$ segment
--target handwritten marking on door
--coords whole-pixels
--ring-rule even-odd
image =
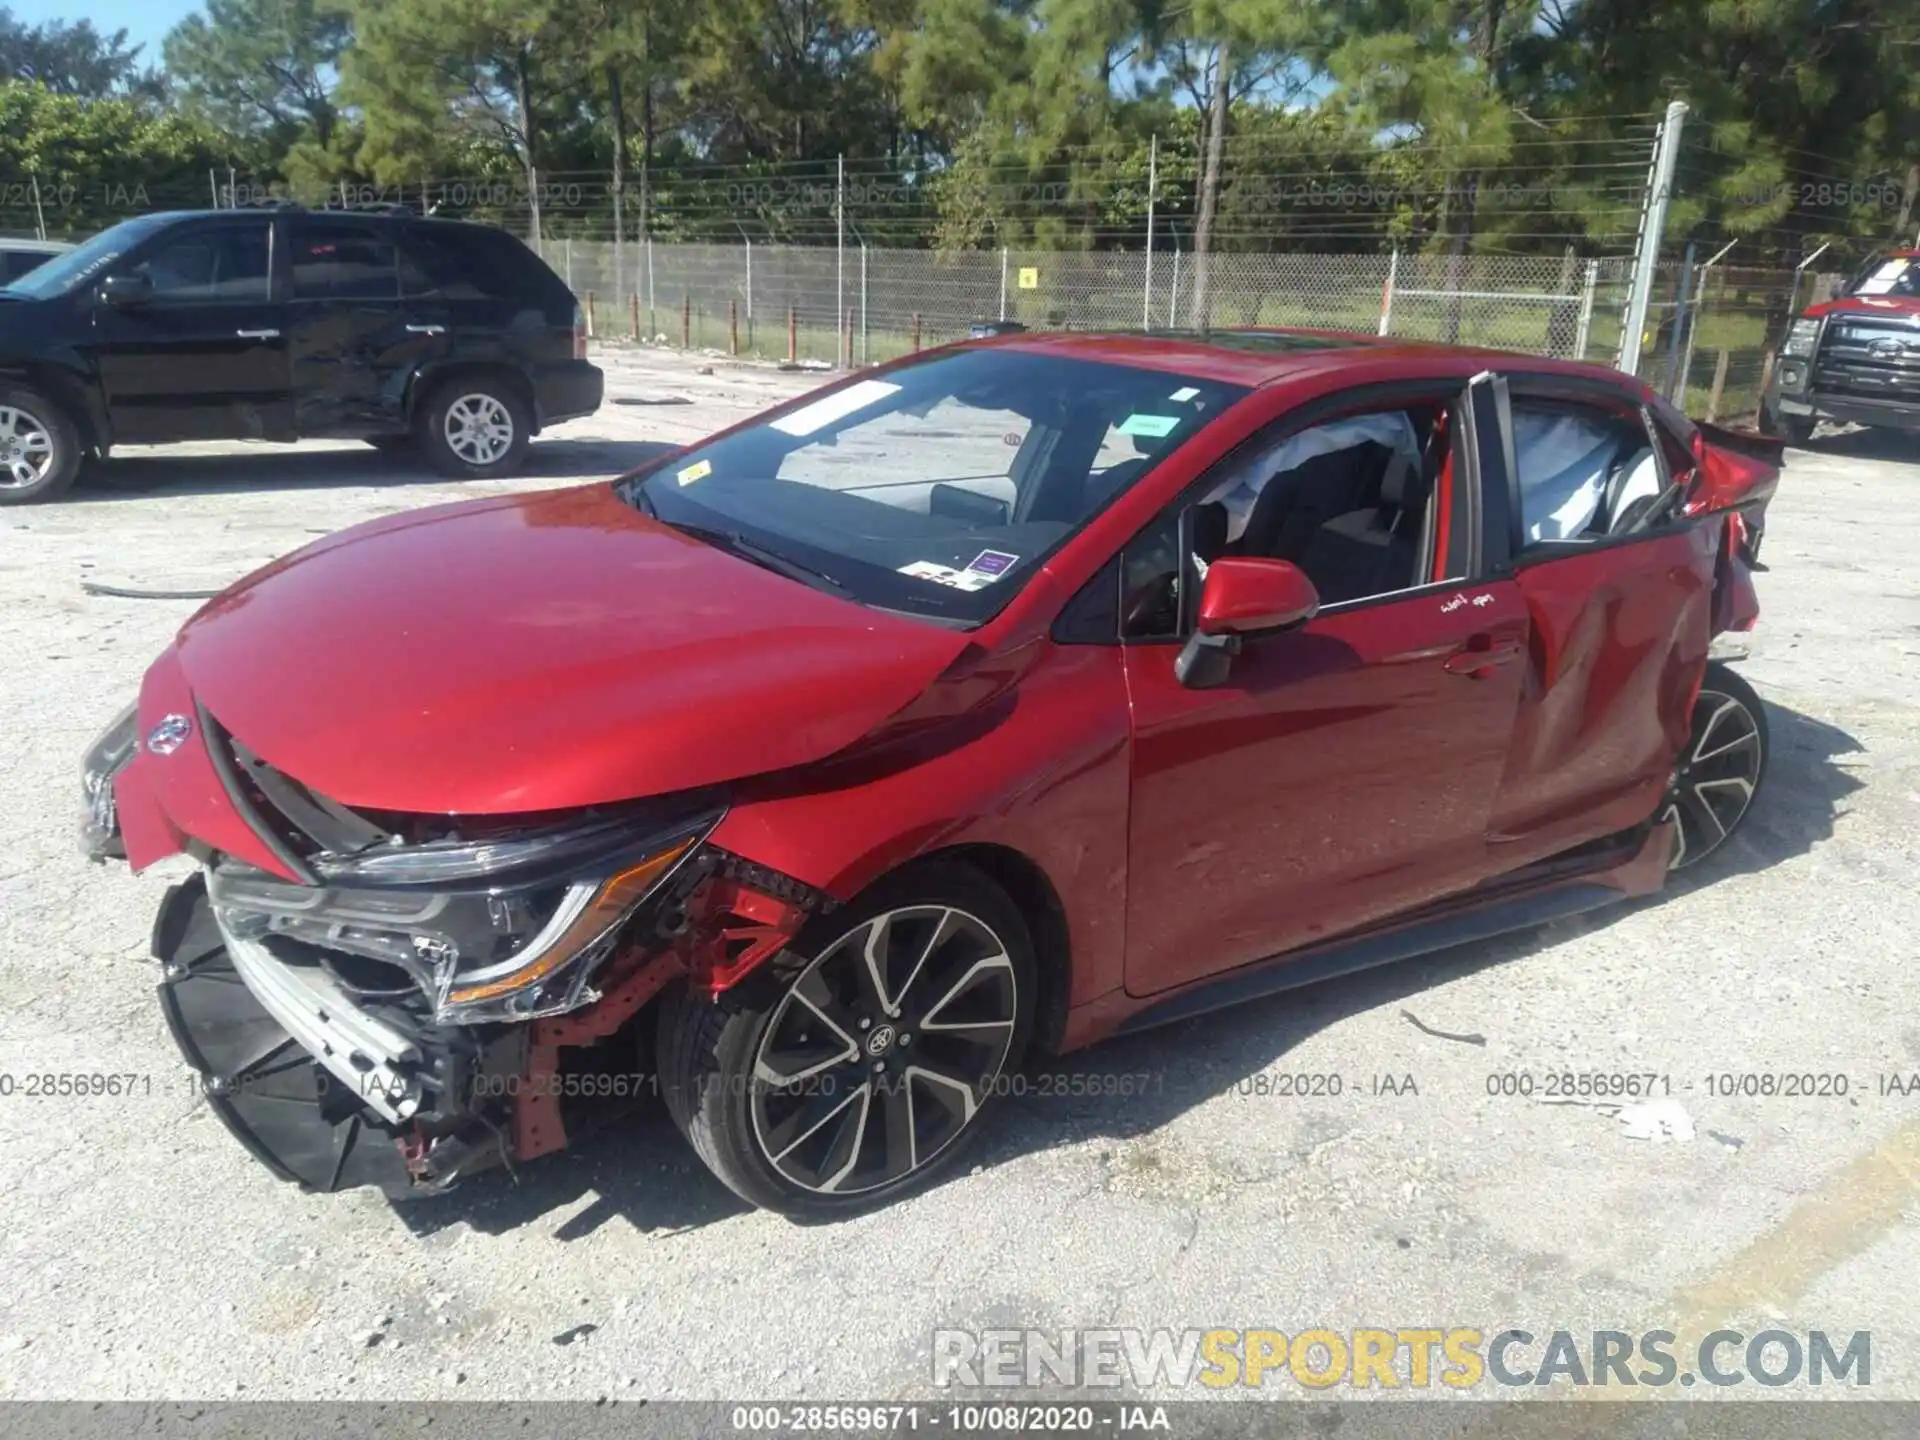
[[[1490,593],[1484,592],[1470,597],[1459,592],[1441,607],[1442,614],[1450,614],[1470,604],[1477,609],[1493,604],[1495,597]]]

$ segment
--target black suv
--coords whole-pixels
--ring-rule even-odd
[[[519,240],[491,227],[400,214],[272,208],[154,214],[120,223],[0,289],[0,505],[51,499],[71,485],[86,454],[105,457],[114,444],[220,439],[353,438],[384,448],[415,445],[437,469],[456,477],[497,477],[518,469],[530,439],[545,426],[597,410],[604,377],[586,358],[583,319],[566,284]]]

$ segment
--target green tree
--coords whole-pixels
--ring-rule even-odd
[[[232,133],[263,140],[275,158],[304,143],[324,151],[333,145],[340,116],[334,93],[341,58],[351,38],[347,15],[324,0],[206,0],[205,13],[190,15],[167,36],[163,50],[168,71],[186,100],[216,125]]]
[[[120,95],[156,100],[164,95],[163,77],[141,63],[142,46],[129,44],[125,28],[102,34],[85,18],[76,22],[53,21],[32,27],[18,20],[8,8],[0,7],[0,77],[36,83],[55,93],[92,99]]]

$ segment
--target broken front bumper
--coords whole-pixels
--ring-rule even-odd
[[[279,1177],[318,1192],[372,1185],[397,1198],[443,1189],[458,1177],[508,1158],[499,1118],[455,1102],[490,1065],[519,1066],[523,1045],[487,1046],[463,1030],[409,1033],[355,1005],[334,988],[256,946],[231,946],[215,919],[198,877],[169,891],[155,925],[152,948],[163,969],[159,997],[170,1030],[214,1113],[245,1148]]]

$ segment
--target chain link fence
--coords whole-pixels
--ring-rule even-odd
[[[866,365],[967,335],[975,324],[1007,321],[1038,329],[1177,329],[1249,326],[1294,326],[1449,342],[1608,362],[1616,358],[1632,262],[1546,256],[1366,254],[1219,254],[1202,264],[1186,253],[1032,251],[1015,249],[946,252],[898,249],[597,242],[548,240],[543,252],[592,312],[595,334],[772,358]]]

